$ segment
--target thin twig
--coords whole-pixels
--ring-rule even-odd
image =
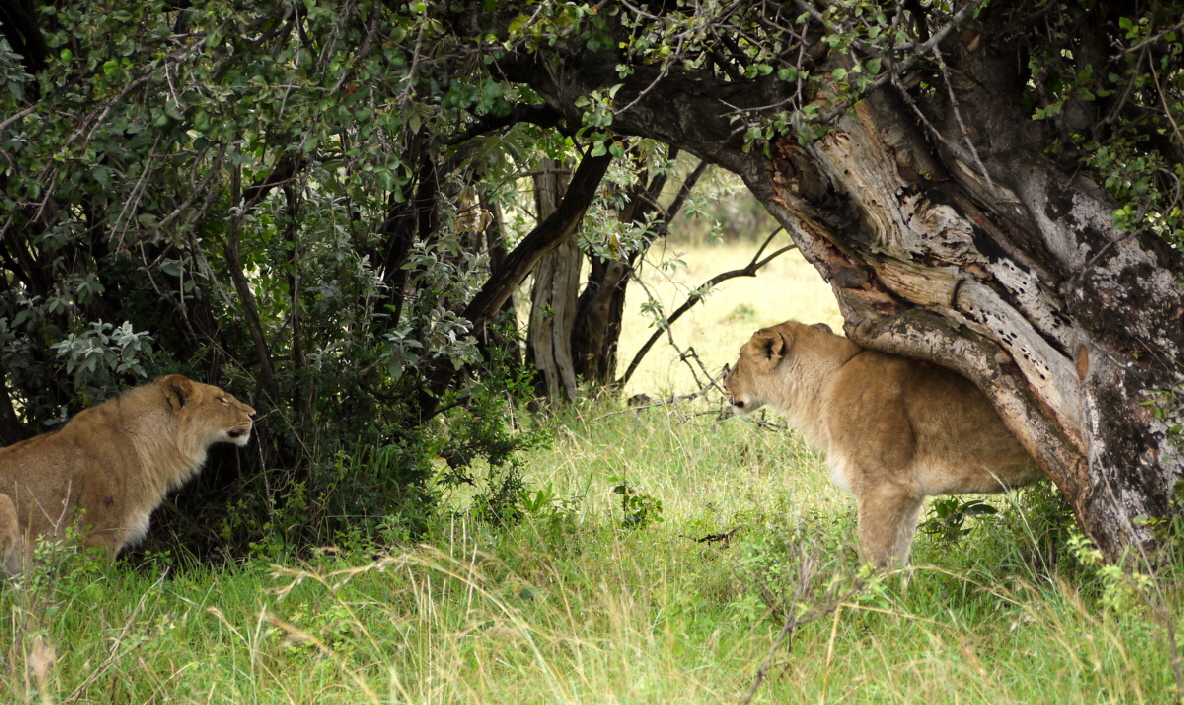
[[[1130,54],[1158,41],[1168,34],[1179,30],[1184,29],[1184,20],[1151,36],[1139,43],[1123,50],[1113,58],[1117,59]]]
[[[993,183],[973,143],[965,126],[962,115],[947,68],[939,48],[935,46],[933,50],[933,54],[937,61],[947,88],[954,113],[966,145],[969,149],[974,160],[987,184],[988,188],[994,189]]]
[[[810,591],[811,586],[819,571],[819,554],[817,549],[812,554],[803,556],[798,568],[798,576],[791,600],[785,611],[785,620],[779,633],[757,673],[745,698],[741,701],[741,705],[749,705],[763,681],[774,664],[773,659],[782,645],[788,642],[787,649],[792,654],[792,639],[798,628],[829,615],[841,607],[852,597],[863,590],[864,584],[860,579],[853,580],[840,596],[838,593],[841,583],[832,582],[821,600],[799,617],[796,609]]]
[[[650,408],[674,404],[683,401],[690,401],[701,397],[707,392],[706,388],[697,392],[683,395],[676,395],[648,403],[636,406],[632,406],[623,410],[612,412],[593,418],[592,421],[597,421],[615,416]]]
[[[107,672],[112,665],[145,644],[148,640],[137,640],[132,642],[127,650],[121,652],[121,648],[138,619],[144,608],[150,594],[159,589],[167,577],[167,573],[162,573],[157,580],[141,598],[131,614],[123,620],[123,626],[113,638],[106,657],[96,667],[92,668],[89,676],[75,688],[73,692],[65,699],[60,702],[64,704],[78,701],[87,691],[92,684]]]
[[[718,384],[726,372],[726,368],[715,375],[708,374],[708,384],[699,384],[700,390],[691,394],[676,395],[655,401],[634,406],[619,411],[611,412],[597,417],[592,420],[596,421],[606,418],[656,407],[669,405],[684,401],[690,401],[703,397],[712,389],[721,390]]]
[[[986,0],[977,0],[969,3],[960,10],[927,41],[922,44],[909,56],[896,67],[896,73],[904,73],[912,69],[926,54],[930,53],[972,12],[981,6]],[[893,73],[890,69],[868,84],[866,88],[851,98],[840,102],[811,122],[831,124],[843,114],[857,101],[890,81]]]
[[[1180,127],[1173,116],[1171,107],[1169,105],[1158,74],[1155,68],[1155,62],[1153,61],[1148,64],[1157,88],[1157,92],[1163,106],[1165,115],[1172,127],[1178,141],[1184,146],[1184,134],[1181,133]]]

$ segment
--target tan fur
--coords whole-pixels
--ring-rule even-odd
[[[10,575],[18,573],[32,548],[40,539],[61,540],[71,524],[81,527],[84,547],[101,547],[109,558],[146,537],[149,515],[168,491],[178,488],[200,471],[212,443],[229,442],[242,446],[248,443],[255,411],[216,386],[199,383],[178,375],[167,375],[81,412],[60,429],[0,449],[0,567]]]
[[[1031,457],[1004,425],[984,394],[962,376],[933,364],[866,350],[826,329],[791,321],[758,331],[741,349],[739,360],[726,379],[726,391],[737,413],[751,413],[765,404],[788,417],[810,443],[826,453],[833,483],[855,494],[858,505],[858,535],[864,559],[878,565],[905,563],[924,498],[929,495],[998,492],[1030,483],[1042,476]]]

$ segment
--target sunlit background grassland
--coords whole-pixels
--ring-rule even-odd
[[[679,350],[693,349],[706,368],[714,373],[726,363],[734,362],[739,348],[758,328],[778,324],[788,319],[825,323],[840,331],[842,322],[832,291],[815,270],[797,251],[789,251],[770,262],[753,277],[738,277],[716,285],[708,296],[669,328],[676,350],[665,335],[648,355],[626,386],[627,395],[639,393],[685,394],[698,388],[687,363],[679,359]],[[688,293],[721,273],[743,269],[757,254],[762,241],[745,239],[716,244],[706,241],[669,243],[649,259],[680,263],[665,269],[651,264],[640,269],[641,286],[634,284],[628,291],[620,351],[622,372],[656,328],[653,315],[643,310],[652,299],[660,303],[662,312],[671,313],[686,300]],[[783,232],[764,248],[765,256],[791,243]]]
[[[947,536],[920,534],[912,570],[869,582],[856,576],[853,503],[826,483],[820,457],[775,424],[720,418],[718,397],[629,411],[622,402],[598,398],[555,412],[549,445],[523,456],[527,493],[520,522],[505,528],[473,520],[460,493],[418,545],[346,536],[333,551],[297,558],[287,546],[261,545],[256,559],[227,567],[170,566],[166,556],[139,566],[66,560],[65,565],[0,591],[0,609],[8,619],[0,630],[0,701],[22,703],[743,703],[767,663],[752,703],[1177,703],[1179,593],[1170,562],[1161,577],[1143,580],[1081,564],[1066,547],[1068,519],[1048,489],[992,500],[1001,514],[947,526]],[[693,347],[710,371],[729,361],[754,329],[790,318],[839,324],[833,300],[807,264],[788,254],[755,278],[730,281],[672,330],[680,348]],[[670,311],[690,287],[750,260],[756,244],[669,246],[688,264],[667,281],[649,269],[646,280]],[[626,392],[659,396],[694,391],[693,378],[663,341]],[[649,333],[637,298],[631,298],[621,356],[626,362]],[[788,617],[802,621],[774,648]]]

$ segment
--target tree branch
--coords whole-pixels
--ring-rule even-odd
[[[462,317],[477,325],[498,311],[530,272],[541,257],[573,233],[596,194],[597,188],[611,161],[611,155],[607,153],[599,156],[585,156],[575,173],[560,207],[527,235],[507,257],[502,267],[494,273],[462,313]]]
[[[233,281],[243,307],[243,314],[258,356],[260,365],[260,382],[270,404],[275,407],[280,403],[281,397],[271,361],[270,354],[262,328],[255,299],[243,271],[239,250],[241,226],[244,209],[230,216],[227,228],[227,238],[224,248],[228,272]],[[241,192],[241,177],[238,167],[233,168],[231,178],[231,202],[240,208],[243,203]]]
[[[308,164],[307,160],[300,152],[288,152],[278,161],[270,174],[261,180],[244,190],[242,195],[244,212],[251,211],[261,203],[272,190],[289,182]]]
[[[682,208],[694,187],[710,165],[706,160],[701,160],[699,164],[687,175],[674,199],[664,211],[662,225],[654,238],[664,236],[668,231],[670,222]]]
[[[543,256],[573,234],[598,191],[598,187],[612,159],[608,152],[599,156],[586,155],[573,176],[562,202],[556,210],[525,237],[506,258],[503,264],[489,279],[460,315],[471,322],[474,331],[481,329],[499,312],[504,304]],[[440,413],[440,396],[448,387],[456,371],[447,360],[437,360],[424,374],[425,378],[418,394],[418,405],[422,422]]]
[[[618,389],[622,389],[635,371],[644,357],[661,336],[675,321],[692,308],[715,286],[732,278],[756,276],[756,272],[778,256],[797,247],[797,244],[791,244],[776,251],[764,259],[760,259],[762,253],[771,241],[783,229],[779,228],[769,235],[752,259],[744,268],[720,274],[693,290],[686,301],[659,325],[659,329],[655,331],[634,357],[626,371],[613,385]]]
[[[546,128],[554,129],[565,137],[574,137],[576,132],[562,125],[563,115],[547,105],[536,105],[516,104],[508,114],[500,117],[490,116],[478,121],[463,131],[442,140],[442,143],[449,146],[465,142],[474,138],[524,122]]]

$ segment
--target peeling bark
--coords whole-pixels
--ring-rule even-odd
[[[540,397],[571,402],[576,400],[577,383],[571,344],[571,333],[576,317],[576,307],[579,290],[579,277],[582,255],[577,243],[570,237],[544,256],[536,267],[528,335],[528,360],[537,372],[536,394]]]

